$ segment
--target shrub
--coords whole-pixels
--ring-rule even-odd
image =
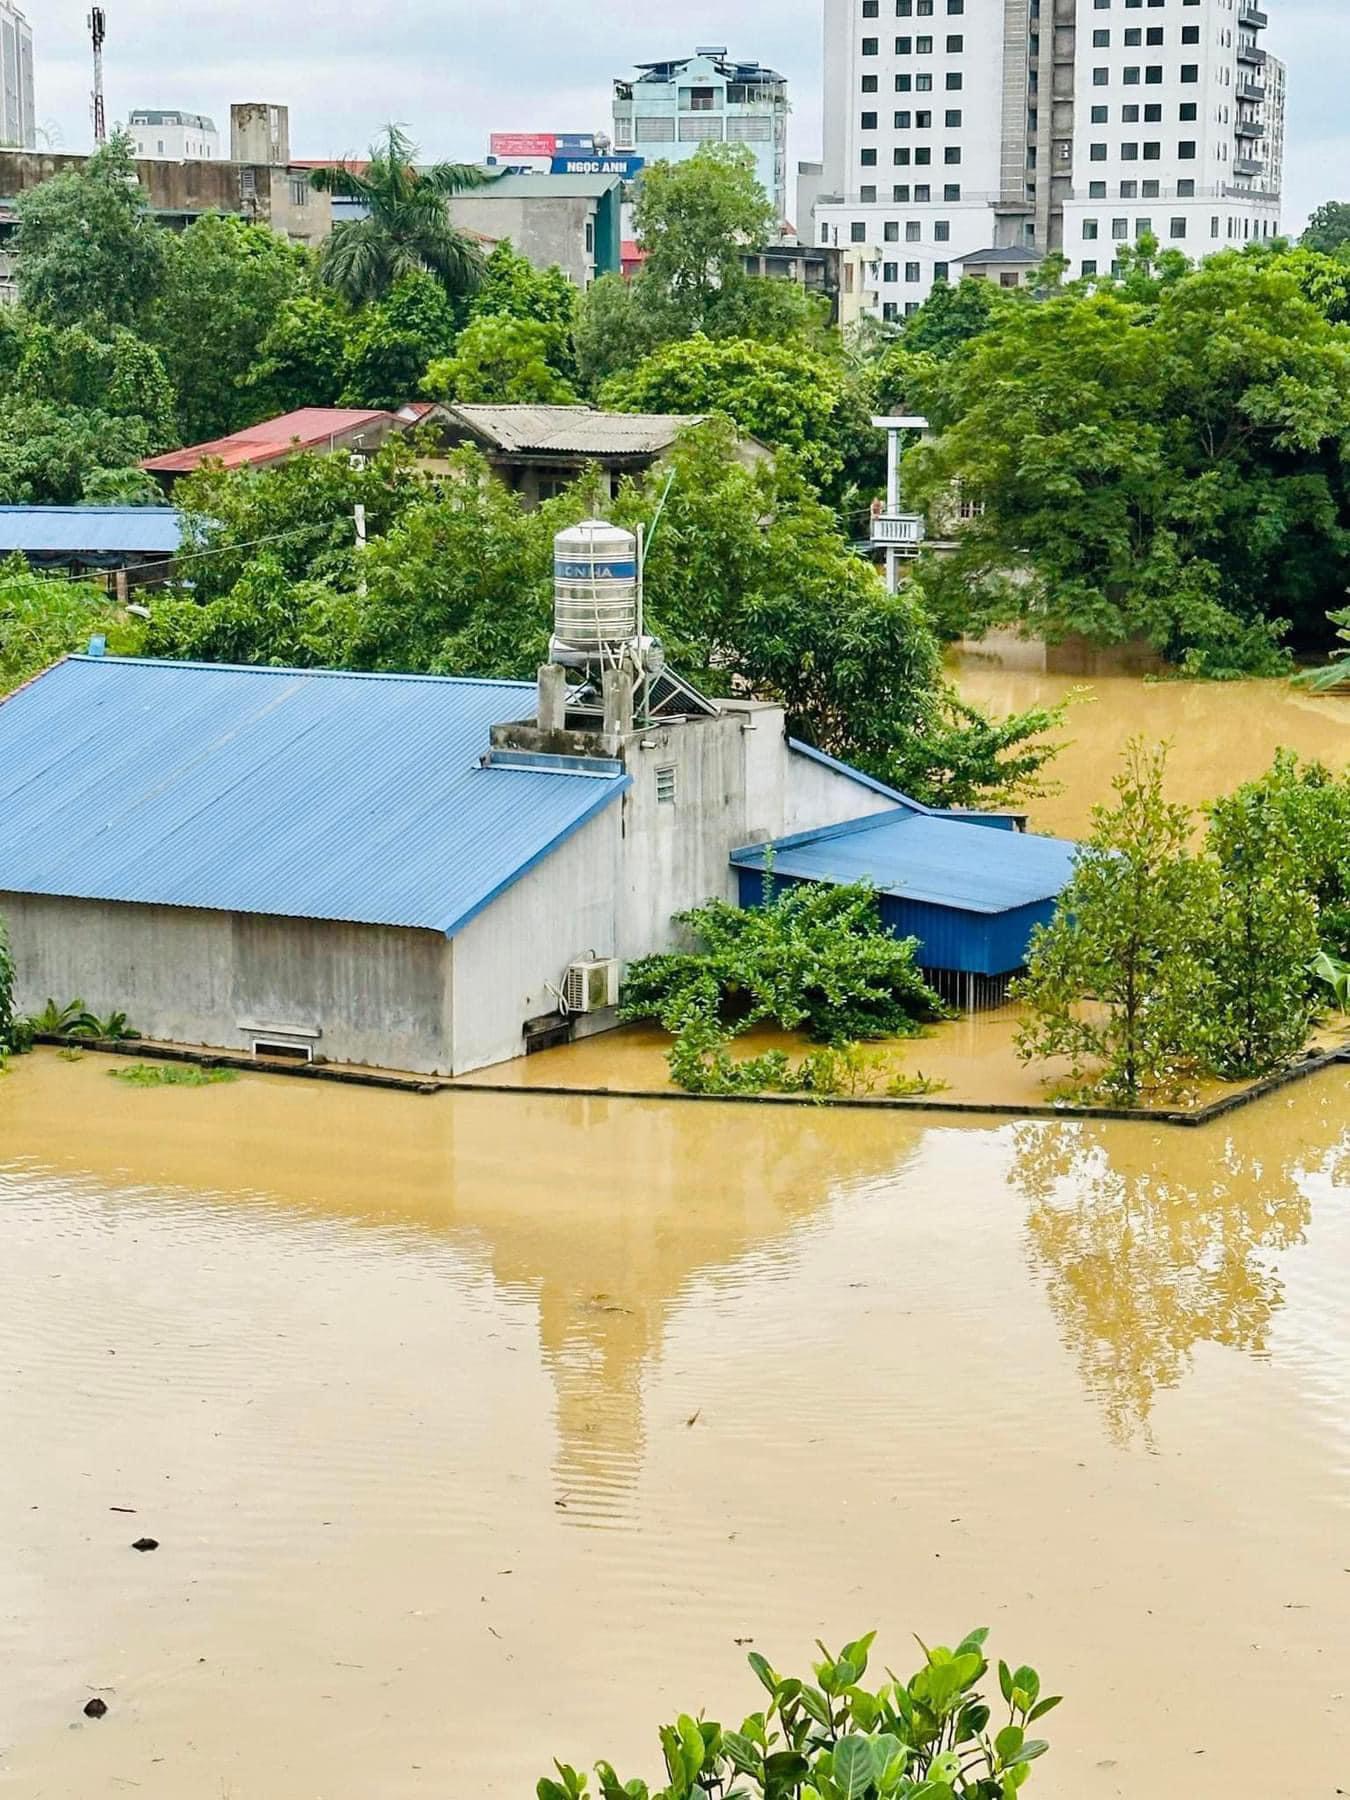
[[[999,1686],[1009,1719],[993,1731],[993,1712],[977,1690],[989,1667],[983,1651],[987,1630],[972,1632],[956,1649],[921,1647],[925,1661],[907,1683],[893,1677],[874,1690],[861,1687],[875,1633],[868,1633],[834,1657],[823,1647],[814,1682],[782,1677],[757,1653],[748,1660],[770,1697],[768,1709],[748,1716],[737,1730],[685,1714],[659,1733],[669,1784],[654,1792],[641,1779],[621,1783],[610,1763],[597,1763],[598,1800],[753,1800],[889,1800],[893,1797],[923,1796],[925,1800],[1013,1800],[1049,1745],[1028,1735],[1028,1727],[1060,1703],[1057,1695],[1041,1699],[1039,1675],[1029,1667],[998,1666]],[[537,1800],[581,1800],[591,1792],[587,1777],[557,1762],[557,1779],[545,1777],[537,1785]]]
[[[673,1078],[690,1092],[731,1093],[776,1088],[838,1093],[843,1085],[837,1061],[808,1060],[797,1070],[781,1050],[738,1063],[728,1052],[729,1041],[762,1022],[805,1032],[813,1041],[841,1052],[858,1041],[917,1035],[925,1023],[944,1017],[943,1003],[924,981],[915,963],[916,940],[898,940],[886,929],[875,892],[866,886],[775,885],[766,873],[764,904],[747,910],[717,899],[677,917],[699,946],[697,950],[646,957],[630,969],[621,1012],[626,1020],[654,1019],[675,1036],[669,1060]]]

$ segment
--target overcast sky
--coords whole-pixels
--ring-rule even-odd
[[[759,59],[785,72],[791,83],[794,161],[819,153],[821,0],[691,0],[652,7],[641,0],[389,0],[379,7],[290,0],[274,9],[243,0],[104,0],[109,19],[106,79],[109,118],[121,119],[136,105],[208,112],[226,129],[231,100],[283,101],[291,108],[293,155],[313,157],[361,152],[386,119],[406,123],[428,158],[481,157],[491,130],[584,131],[608,127],[610,80],[636,61],[686,54],[697,44],[726,44],[733,55]],[[1263,0],[1273,21],[1265,43],[1291,65],[1285,224],[1297,230],[1312,207],[1328,196],[1350,199],[1350,118],[1343,101],[1350,79],[1349,0]],[[56,147],[84,150],[89,144],[87,0],[19,0],[34,26],[38,117]]]

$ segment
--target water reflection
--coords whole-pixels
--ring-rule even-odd
[[[1117,1442],[1148,1436],[1155,1396],[1179,1384],[1198,1345],[1215,1344],[1257,1355],[1267,1351],[1271,1322],[1285,1301],[1279,1257],[1302,1242],[1311,1218],[1310,1184],[1318,1175],[1339,1183],[1350,1177],[1350,1133],[1329,1113],[1310,1141],[1286,1129],[1277,1133],[1279,1114],[1254,1110],[1227,1131],[1153,1133],[1110,1126],[1027,1123],[1016,1129],[1011,1178],[1031,1204],[1026,1227],[1032,1262],[1043,1277],[1059,1329]]]

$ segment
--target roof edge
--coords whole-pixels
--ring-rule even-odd
[[[521,880],[554,853],[602,811],[633,786],[633,777],[626,774],[620,777],[612,777],[597,793],[594,799],[583,812],[484,895],[443,928],[444,937],[453,941],[464,929]]]
[[[240,664],[179,659],[106,655],[92,656],[84,652],[76,652],[63,657],[32,679],[37,681],[65,662],[90,663],[101,667],[125,666],[329,679],[413,682],[470,687],[532,691],[534,684],[529,680],[441,675],[417,671],[362,671],[331,668],[302,668],[282,665]]]
[[[788,737],[789,749],[876,793],[893,801],[899,805],[920,815],[930,815],[933,810],[885,783],[801,740]]]

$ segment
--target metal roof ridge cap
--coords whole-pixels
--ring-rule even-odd
[[[322,668],[302,668],[284,665],[244,664],[109,654],[93,657],[86,652],[71,652],[32,679],[37,680],[65,662],[91,663],[104,667],[141,667],[327,679],[414,682],[464,688],[498,688],[533,692],[534,684],[528,681],[497,678],[440,675],[427,672],[365,671]]]

